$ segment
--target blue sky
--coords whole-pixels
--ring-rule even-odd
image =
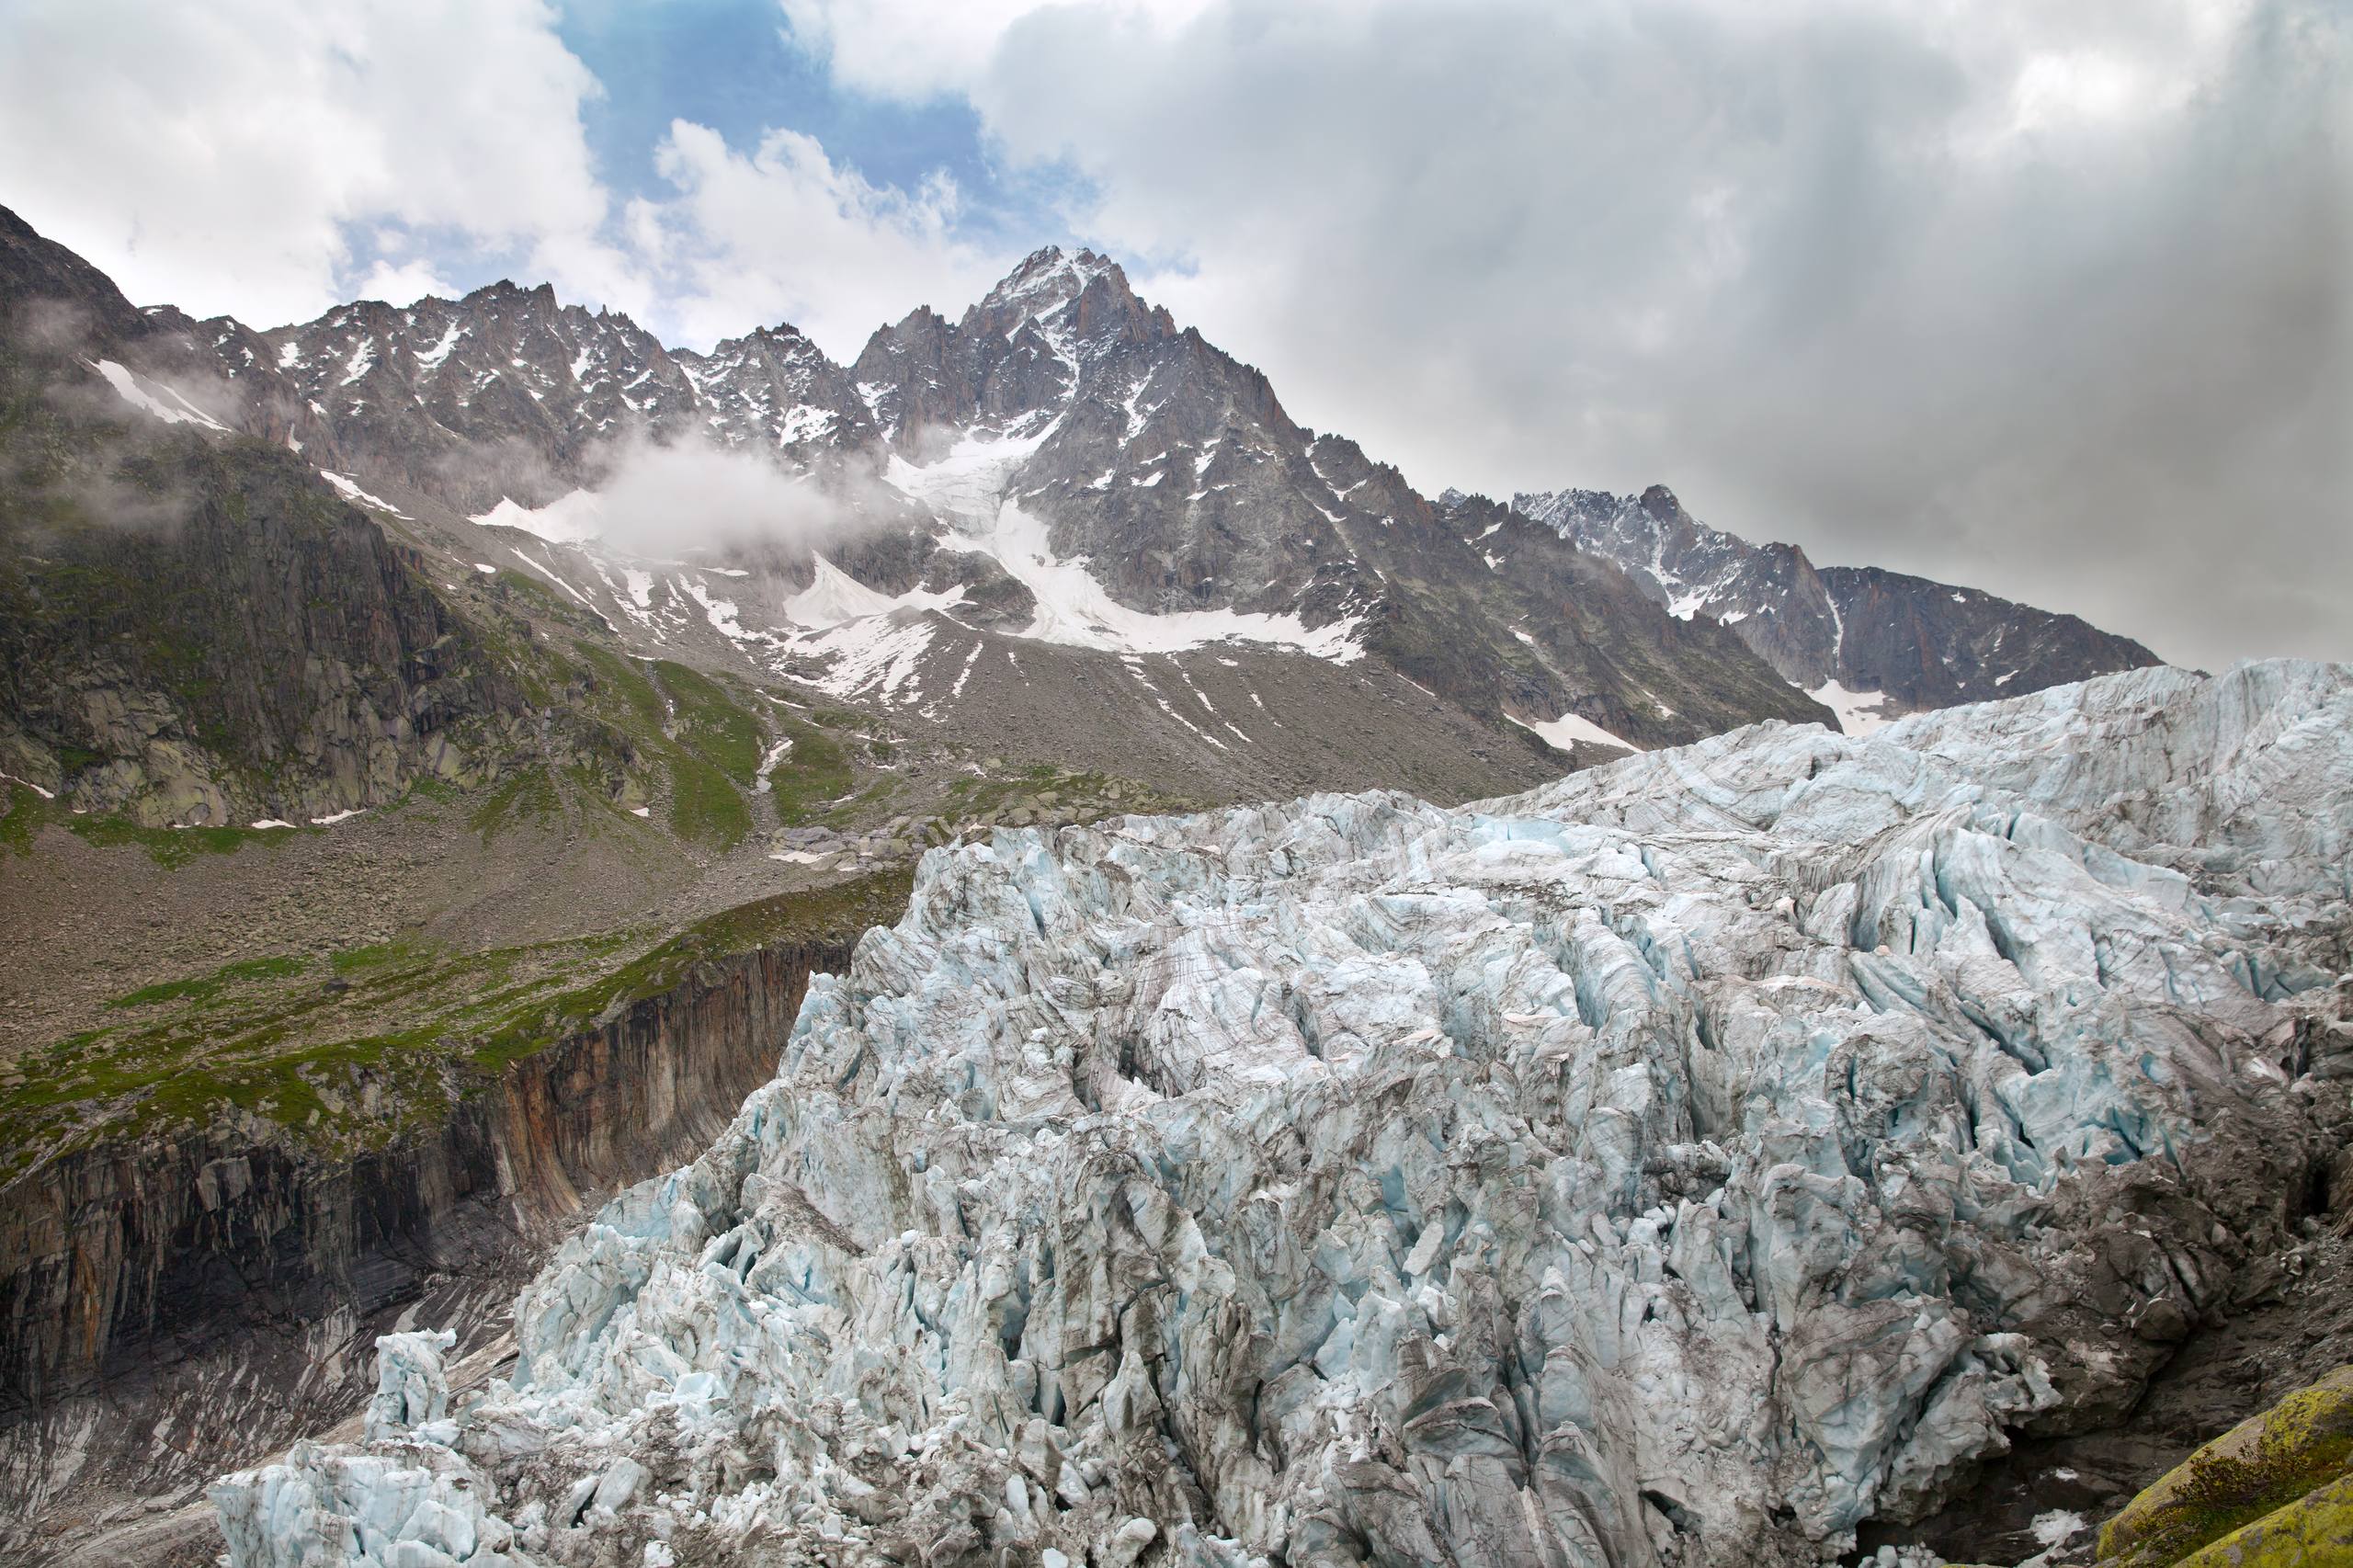
[[[557,31],[566,45],[597,76],[605,92],[584,109],[591,149],[606,182],[619,192],[658,197],[667,190],[652,154],[674,119],[710,126],[733,146],[751,146],[767,131],[781,128],[812,134],[840,163],[878,185],[912,188],[938,170],[953,177],[967,201],[961,226],[978,237],[1027,248],[1070,239],[1055,199],[1068,199],[1076,180],[1065,171],[1004,173],[986,155],[980,116],[968,100],[951,94],[929,95],[913,101],[881,97],[837,85],[822,45],[813,50],[799,39],[773,0],[577,0],[561,6]]]

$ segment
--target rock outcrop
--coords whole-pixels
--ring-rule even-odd
[[[2353,1561],[2353,1501],[2328,1494],[2353,1484],[2353,1367],[2345,1367],[2207,1445],[2143,1494],[2099,1531],[2101,1568],[2171,1568],[2180,1563],[2325,1562],[2323,1548],[2333,1544]],[[2317,1492],[2307,1518],[2274,1518]],[[2252,1528],[2282,1539],[2259,1545],[2247,1533]],[[2312,1549],[2300,1560],[2283,1548]]]
[[[564,1244],[517,1302],[514,1372],[432,1421],[358,1447],[313,1446],[214,1488],[236,1563],[1092,1562],[1813,1565],[1874,1518],[1922,1516],[2018,1430],[2063,1431],[2112,1419],[2186,1334],[2230,1312],[2245,1264],[2278,1246],[2346,1132],[2353,1040],[2343,845],[2353,827],[2353,669],[2272,664],[2211,679],[2148,670],[1855,738],[1768,724],[1452,812],[1381,794],[995,836],[926,856],[906,916],[810,989],[780,1067],[698,1161],[620,1196]]]
[[[620,748],[616,737],[565,735],[548,747],[522,655],[501,657],[490,642],[515,631],[468,624],[433,587],[418,550],[394,541],[296,452],[236,436],[203,410],[215,392],[175,391],[197,350],[125,301],[102,275],[0,209],[0,767],[86,812],[119,812],[142,825],[238,825],[256,819],[299,820],[387,802],[419,778],[481,779],[515,749],[542,749],[579,758]]]

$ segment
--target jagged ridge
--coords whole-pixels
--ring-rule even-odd
[[[1664,485],[1654,485],[1637,496],[1574,489],[1514,495],[1511,508],[1553,529],[1561,538],[1620,564],[1647,594],[1679,618],[1705,615],[1727,625],[1792,685],[1874,718],[2010,696],[2162,662],[2136,642],[2099,631],[2072,615],[2053,614],[1982,592],[1870,567],[1815,567],[1800,548],[1779,542],[1757,545],[1695,520]]]

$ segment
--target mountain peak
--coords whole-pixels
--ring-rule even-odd
[[[1059,245],[1048,245],[1032,252],[982,301],[978,309],[984,313],[1011,309],[1029,317],[1049,312],[1081,295],[1097,278],[1112,277],[1122,294],[1128,291],[1124,274],[1115,262],[1088,249],[1069,251]]]

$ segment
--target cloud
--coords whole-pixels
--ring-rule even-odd
[[[856,517],[842,496],[818,483],[788,477],[763,453],[730,450],[693,439],[665,445],[640,437],[607,454],[603,476],[595,488],[598,533],[608,543],[627,552],[666,560],[699,549],[735,551],[775,550],[797,555],[851,528]]]
[[[2088,616],[2190,662],[2283,652],[2353,657],[2353,22],[2316,0],[1989,0],[1974,5],[1671,0],[1653,5],[1226,0],[1163,7],[1096,2],[969,10],[951,48],[892,54],[901,6],[782,0],[797,36],[824,40],[836,75],[875,93],[962,92],[1009,165],[1067,164],[1083,175],[1070,225],[1129,259],[1145,290],[1272,377],[1296,415],[1356,437],[1427,488],[1673,484],[1699,514],[1747,535],[1795,539],[1820,558],[1936,574]]]
[[[699,552],[714,552],[738,562],[796,573],[805,571],[809,553],[891,522],[914,521],[906,500],[858,459],[803,475],[785,472],[762,450],[723,448],[694,437],[665,442],[635,431],[594,451],[585,463],[594,477],[585,488],[560,494],[534,452],[521,445],[462,454],[452,475],[479,494],[554,497],[536,508],[507,499],[476,519],[526,528],[542,537],[567,542],[594,539],[616,551],[652,561],[676,561]]]
[[[542,0],[223,0],[216,6],[148,7],[76,0],[28,0],[0,15],[0,146],[10,153],[7,200],[40,230],[92,260],[138,302],[173,302],[198,314],[232,313],[259,327],[311,318],[354,296],[404,302],[505,276],[552,282],[566,299],[623,309],[662,334],[697,345],[790,318],[839,357],[852,357],[870,329],[928,300],[951,309],[985,290],[1007,259],[959,238],[960,191],[941,174],[909,190],[872,184],[804,134],[771,130],[746,151],[685,119],[673,123],[655,153],[671,192],[622,204],[598,178],[583,120],[604,89],[558,37],[556,11]]]
[[[404,307],[424,297],[457,298],[464,290],[443,280],[430,262],[418,257],[396,264],[388,258],[379,257],[356,285],[356,297],[379,301]]]
[[[134,300],[236,314],[259,326],[309,317],[340,301],[367,272],[354,264],[360,226],[433,231],[482,249],[506,252],[563,286],[574,276],[611,284],[611,259],[597,237],[608,204],[591,165],[580,114],[597,85],[555,37],[553,11],[539,0],[224,0],[200,6],[136,6],[89,0],[22,0],[0,25],[0,145],[9,150],[9,200],[35,225],[106,269]]]
[[[1007,35],[1023,18],[1066,0],[959,0],[944,6],[935,0],[779,0],[792,35],[806,48],[827,58],[835,79],[858,90],[890,97],[921,99],[975,87]],[[1125,17],[1159,25],[1177,25],[1208,8],[1213,0],[1114,0],[1108,7]]]
[[[815,139],[790,131],[770,131],[749,154],[733,150],[710,128],[677,120],[657,151],[657,168],[676,190],[672,199],[633,202],[626,220],[635,247],[664,279],[662,315],[686,342],[700,347],[754,325],[790,320],[836,360],[852,360],[873,330],[926,301],[950,311],[984,292],[1014,258],[965,243],[954,232],[961,197],[952,181],[937,173],[913,193],[872,185],[853,169],[836,166]]]

